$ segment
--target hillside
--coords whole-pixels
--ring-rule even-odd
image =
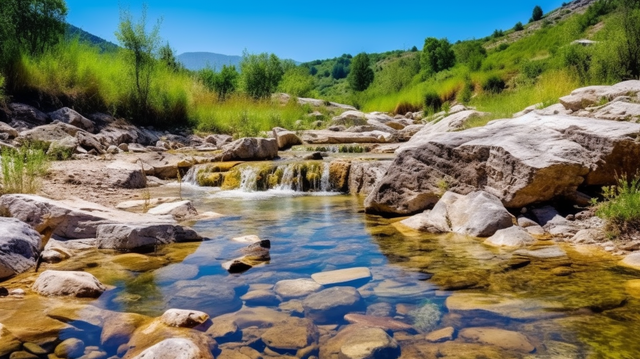
[[[220,69],[223,65],[240,67],[239,66],[242,56],[226,55],[208,52],[186,52],[177,56],[177,60],[185,66],[188,70],[197,71],[209,67],[215,69]]]
[[[82,29],[70,24],[68,24],[66,37],[70,39],[77,38],[81,41],[89,43],[100,48],[104,52],[108,52],[115,51],[119,48],[117,45],[110,42],[97,36],[83,30]]]

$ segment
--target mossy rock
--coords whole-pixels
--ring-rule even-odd
[[[217,173],[198,173],[196,180],[198,185],[201,186],[215,187],[219,187],[223,184],[225,177],[223,173],[215,172]]]

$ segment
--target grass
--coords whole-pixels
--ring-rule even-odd
[[[48,169],[48,160],[46,154],[41,148],[24,146],[18,149],[7,148],[3,148],[0,154],[0,165],[2,169],[2,193],[36,193],[41,187],[41,179],[46,173]]]
[[[596,206],[596,215],[606,221],[606,229],[611,237],[625,238],[628,235],[637,233],[640,229],[640,177],[637,176],[630,180],[627,176],[621,176],[618,181],[618,185],[603,187],[603,194],[605,201]]]

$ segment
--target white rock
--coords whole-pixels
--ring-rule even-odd
[[[86,272],[70,271],[62,271],[46,270],[40,274],[34,284],[32,289],[39,294],[45,296],[68,296],[98,298],[107,288],[91,274]]]

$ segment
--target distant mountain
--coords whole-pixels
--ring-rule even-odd
[[[233,56],[214,53],[206,52],[187,52],[177,56],[177,60],[183,64],[187,69],[195,71],[203,69],[208,66],[219,71],[223,65],[234,65],[239,70],[239,65],[242,58],[241,56]]]
[[[103,52],[107,52],[116,51],[119,47],[115,44],[85,31],[77,27],[67,23],[67,29],[66,38],[74,38],[78,37],[81,41],[90,43],[100,48]]]

